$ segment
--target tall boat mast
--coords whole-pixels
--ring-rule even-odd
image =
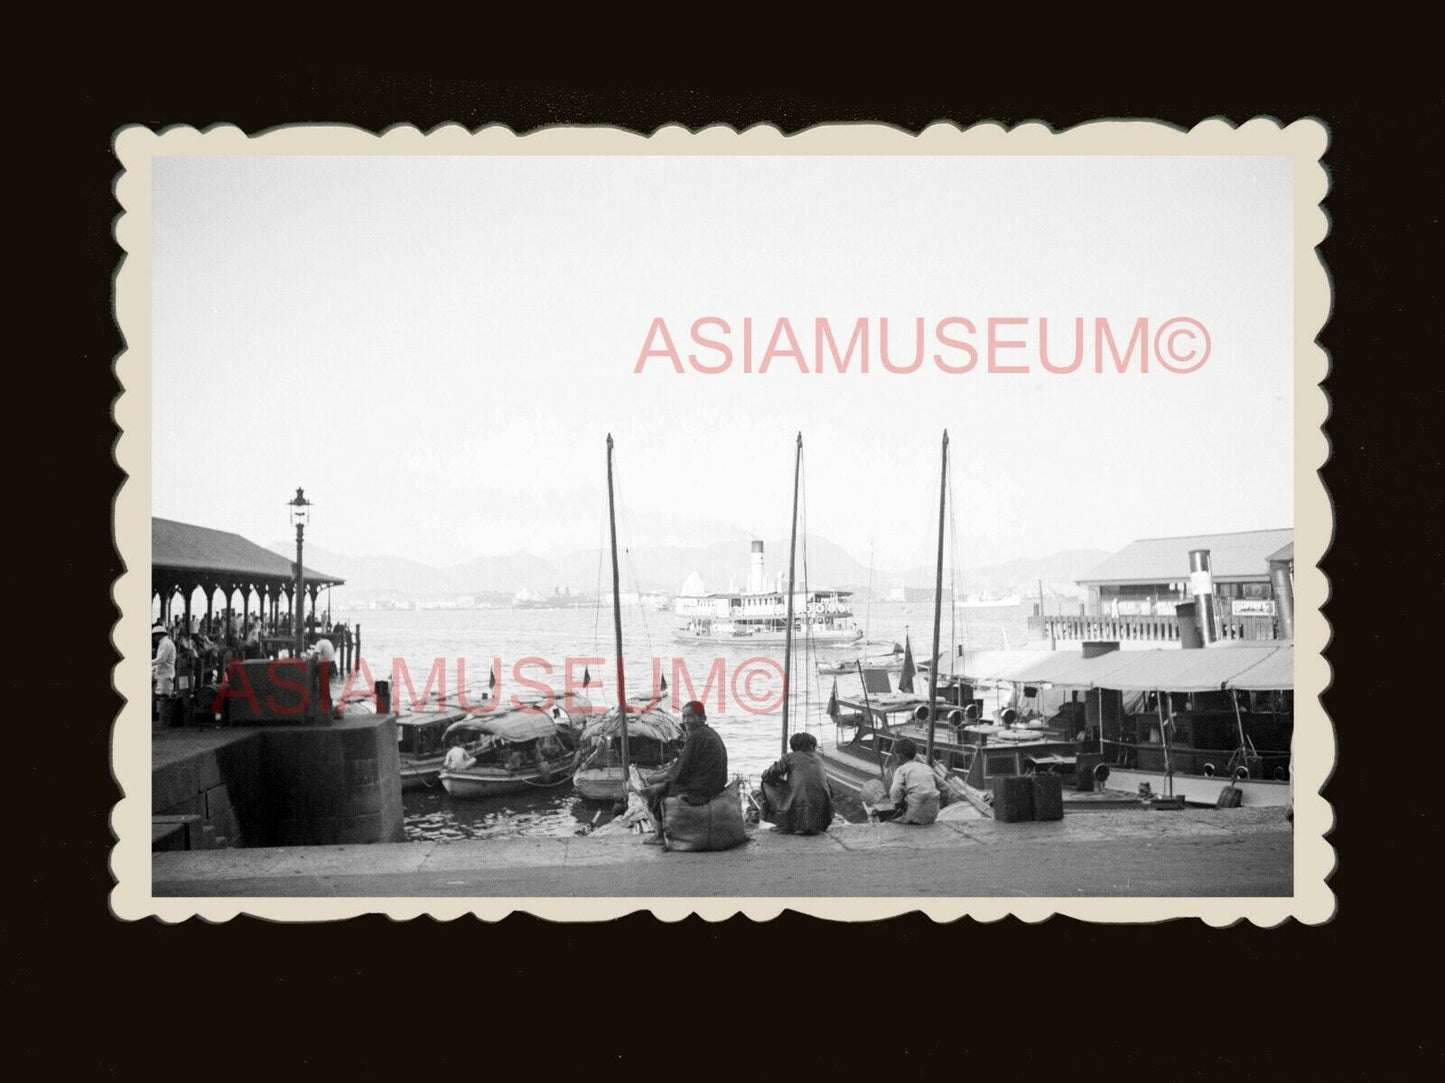
[[[940,665],[941,597],[943,570],[949,436],[945,428],[942,441],[939,520],[932,653],[933,662],[930,667],[928,729],[925,759],[930,766],[933,760],[937,695],[937,678]]]
[[[796,546],[799,481],[803,443],[800,431],[796,438],[795,468],[790,546],[786,616],[782,712],[782,755],[787,756],[789,749],[789,705],[791,650],[794,612],[794,581]]]
[[[613,475],[613,436],[609,433],[607,437],[607,465],[609,516],[614,612],[617,693],[620,716],[620,750],[625,780],[630,763],[627,715],[627,706],[625,689],[620,598],[620,580],[618,556]]]

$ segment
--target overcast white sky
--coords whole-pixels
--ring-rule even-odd
[[[401,555],[439,565],[514,550],[548,555],[597,545],[605,502],[604,434],[615,433],[631,544],[705,544],[731,529],[773,538],[787,533],[794,432],[805,432],[808,528],[889,569],[932,560],[940,430],[952,433],[961,564],[973,566],[1076,547],[1117,548],[1134,537],[1292,525],[1292,238],[1290,161],[1282,158],[206,158],[158,158],[154,192],[154,514],[240,532],[263,544],[289,536],[284,503],[300,484],[317,504],[308,538],[335,552]],[[1210,361],[1195,374],[947,375],[939,372],[800,375],[785,361],[766,374],[674,375],[660,362],[632,372],[653,316],[665,316],[676,333],[704,314],[765,328],[789,315],[807,346],[816,315],[845,330],[861,315],[902,323],[953,316],[1110,317],[1118,328],[1183,314],[1203,320],[1213,337]]]

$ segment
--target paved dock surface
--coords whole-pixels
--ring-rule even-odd
[[[941,897],[1188,896],[1289,896],[1292,892],[1293,833],[1282,809],[1183,810],[1170,812],[1142,809],[1068,815],[1058,822],[1007,824],[988,819],[936,823],[925,827],[890,824],[839,824],[823,836],[801,837],[758,831],[746,845],[721,853],[665,852],[633,835],[168,852],[153,855],[155,897],[529,897],[926,896]]]

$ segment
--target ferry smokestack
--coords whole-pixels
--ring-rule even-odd
[[[1293,593],[1291,567],[1288,561],[1275,561],[1270,564],[1270,574],[1276,606],[1276,610],[1281,638],[1286,639],[1294,639],[1293,610]]]
[[[1217,614],[1215,609],[1210,554],[1208,549],[1189,550],[1190,578],[1190,592],[1195,602],[1196,616],[1203,645],[1208,648],[1220,640]]]
[[[751,544],[750,566],[748,584],[748,593],[756,595],[766,593],[764,566],[764,542],[755,539]]]

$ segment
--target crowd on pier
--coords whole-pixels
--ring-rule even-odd
[[[152,681],[155,703],[155,719],[164,725],[176,724],[178,712],[183,717],[191,710],[206,710],[225,678],[228,666],[234,661],[276,657],[282,649],[290,653],[294,648],[294,629],[287,617],[269,619],[256,615],[245,617],[233,612],[191,616],[175,615],[168,620],[157,620],[152,627]],[[337,650],[344,644],[349,650],[358,634],[346,621],[336,621],[328,630],[311,615],[307,621],[306,642],[311,649],[320,648],[335,673]]]

